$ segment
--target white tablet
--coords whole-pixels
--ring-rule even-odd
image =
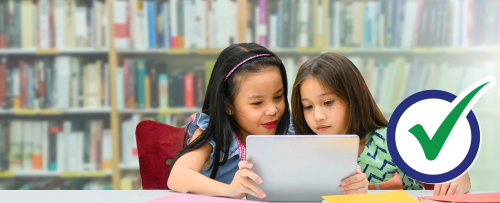
[[[359,140],[358,135],[251,135],[246,138],[246,158],[254,165],[252,171],[259,175],[264,182],[258,186],[265,192],[266,196],[263,200],[247,194],[247,199],[251,200],[272,201],[291,201],[298,202],[317,201],[322,202],[322,196],[331,195],[338,195],[343,194],[339,189],[342,180],[356,174]]]

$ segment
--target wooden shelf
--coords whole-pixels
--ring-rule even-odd
[[[38,49],[33,48],[29,49],[0,49],[0,55],[46,55],[67,54],[107,54],[108,52],[108,48],[101,48],[97,49],[93,48],[79,48],[57,49]]]
[[[136,171],[140,170],[139,166],[138,165],[136,166],[130,166],[122,164],[120,164],[120,169],[123,170],[131,170]]]
[[[137,113],[141,114],[155,114],[153,113],[162,114],[177,114],[190,113],[194,113],[201,112],[202,109],[200,108],[194,108],[190,109],[182,108],[173,108],[169,109],[122,109],[117,111],[121,114],[133,114]]]
[[[333,52],[347,54],[469,54],[473,53],[490,54],[500,54],[500,47],[471,47],[467,48],[459,47],[423,47],[401,48],[376,48],[344,47],[331,47],[327,49],[329,52]],[[117,54],[137,54],[144,55],[151,54],[174,55],[186,55],[190,54],[203,55],[216,55],[220,53],[221,49],[145,49],[141,50],[135,49],[118,49]],[[270,48],[271,51],[277,54],[318,54],[322,53],[321,48],[311,47],[313,48]]]
[[[47,177],[48,178],[78,178],[82,177],[89,178],[93,178],[108,177],[112,176],[112,172],[110,171],[87,171],[71,172],[67,172],[45,171],[19,171],[13,172],[7,171],[3,171],[1,172],[0,173],[0,178],[33,178],[31,177],[43,178]]]
[[[33,115],[55,115],[76,114],[108,114],[112,111],[111,110],[108,106],[107,108],[88,108],[66,109],[16,109],[0,110],[0,115],[21,115],[26,116]]]

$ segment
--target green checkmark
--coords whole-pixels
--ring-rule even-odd
[[[436,159],[441,150],[449,135],[459,118],[462,113],[470,102],[474,97],[483,87],[490,82],[486,82],[472,91],[459,102],[447,116],[441,124],[432,139],[432,141],[429,137],[421,124],[418,124],[412,127],[409,131],[411,133],[415,136],[421,145],[427,159],[431,161]]]

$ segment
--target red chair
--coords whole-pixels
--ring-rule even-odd
[[[167,182],[168,178],[167,176],[171,163],[176,156],[178,151],[182,150],[185,128],[178,128],[154,121],[146,120],[139,123],[136,128],[136,137],[139,159],[140,171],[143,189],[168,189]]]

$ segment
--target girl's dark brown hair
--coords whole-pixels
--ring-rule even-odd
[[[299,68],[295,82],[293,86],[291,102],[292,108],[292,114],[294,126],[297,134],[315,134],[308,125],[303,114],[303,107],[301,102],[300,87],[301,83],[309,77],[314,77],[328,89],[340,98],[346,106],[348,113],[347,134],[357,134],[362,140],[368,132],[388,126],[388,122],[376,104],[361,74],[358,69],[350,60],[343,56],[335,53],[325,53],[321,55],[313,57],[307,61]]]

